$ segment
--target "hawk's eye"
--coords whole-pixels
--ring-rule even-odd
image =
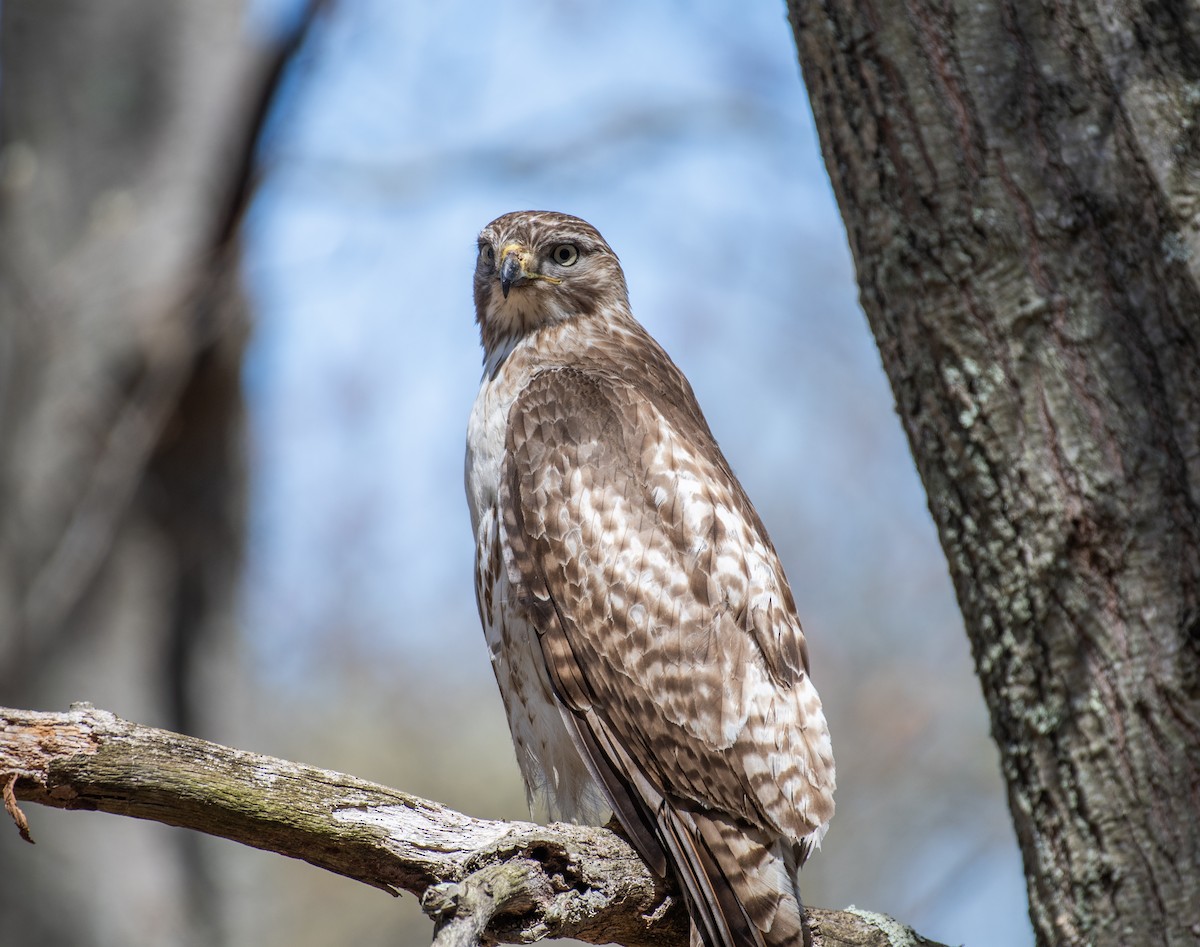
[[[562,266],[572,266],[577,260],[579,255],[576,246],[569,244],[561,244],[554,247],[551,252],[551,259],[556,263]]]
[[[489,265],[493,264],[495,259],[495,252],[493,247],[487,243],[482,243],[480,246],[480,257]]]

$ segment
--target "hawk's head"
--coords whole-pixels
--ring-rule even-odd
[[[487,225],[479,235],[474,287],[476,313],[484,348],[489,359],[498,351],[512,346],[522,337],[544,326],[593,315],[611,318],[628,318],[629,309],[626,285],[617,257],[599,233],[588,223],[576,217],[548,211],[518,211],[501,216]]]

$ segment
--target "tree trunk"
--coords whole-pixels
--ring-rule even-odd
[[[245,328],[228,225],[264,51],[243,39],[244,0],[4,0],[0,13],[0,552],[0,692],[7,701],[51,707],[85,696],[188,733],[212,731],[215,720],[201,709],[227,706],[229,679],[233,596],[242,526],[240,357]],[[6,838],[0,852],[0,942],[54,944],[187,942],[219,943],[219,916],[203,844],[194,835],[107,821],[44,834],[34,859]],[[111,852],[124,851],[122,871],[111,871]]]
[[[1200,190],[1200,12],[1183,3],[1105,4],[1077,3],[790,0],[790,14],[828,168],[849,234],[865,310],[879,345],[953,577],[989,711],[1024,860],[1034,927],[1040,944],[1195,944],[1200,930],[1200,435],[1200,237],[1196,204]]]

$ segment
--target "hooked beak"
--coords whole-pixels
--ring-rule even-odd
[[[532,268],[534,258],[531,251],[519,243],[513,242],[503,246],[499,254],[501,261],[499,272],[501,289],[506,300],[511,288],[515,285],[529,281],[542,281],[552,284],[560,284],[562,279],[538,272]]]
[[[524,264],[523,253],[519,250],[506,248],[506,252],[503,257],[500,269],[500,282],[503,296],[506,300],[511,287],[522,279],[527,278]]]

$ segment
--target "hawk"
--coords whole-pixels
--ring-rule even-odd
[[[480,232],[474,282],[476,313],[485,355],[483,378],[467,428],[466,485],[476,543],[476,590],[480,615],[528,795],[543,798],[553,818],[600,822],[610,810],[645,861],[662,876],[673,873],[689,907],[693,944],[708,947],[774,947],[805,942],[796,874],[833,817],[835,776],[830,740],[789,585],[763,524],[718,447],[685,377],[633,316],[619,259],[594,227],[579,218],[553,212],[527,211],[503,215]]]

